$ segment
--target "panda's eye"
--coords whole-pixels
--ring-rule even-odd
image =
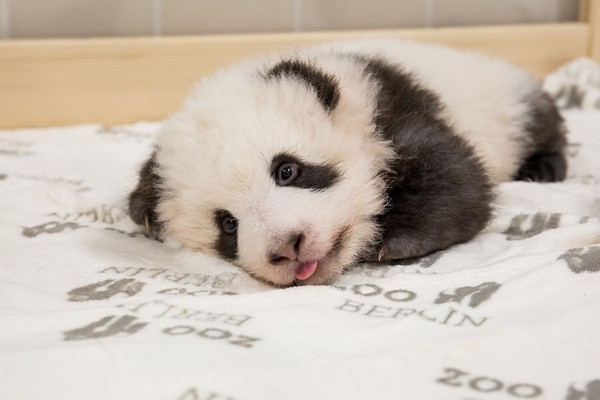
[[[277,173],[277,183],[283,186],[287,185],[294,181],[298,175],[299,171],[298,165],[293,163],[285,163],[280,166]]]
[[[229,234],[233,234],[236,233],[238,226],[238,221],[234,217],[228,216],[230,217],[225,217],[222,222],[222,226],[225,233]]]

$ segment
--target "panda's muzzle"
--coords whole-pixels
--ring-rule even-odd
[[[315,273],[318,264],[318,260],[301,261],[299,258],[306,241],[306,236],[304,233],[293,232],[285,239],[277,245],[276,249],[269,254],[269,262],[271,265],[292,268],[296,279],[305,280],[309,278]]]
[[[276,249],[269,254],[269,262],[273,265],[280,265],[289,263],[291,261],[297,261],[302,247],[305,241],[305,235],[302,233],[295,232],[288,235],[287,240],[282,241],[281,243],[277,245]]]

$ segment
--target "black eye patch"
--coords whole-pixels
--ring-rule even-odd
[[[274,157],[271,162],[270,171],[271,176],[279,186],[286,186],[314,190],[323,190],[331,187],[338,182],[340,178],[340,174],[334,165],[321,165],[302,162],[297,157],[283,153]]]
[[[237,251],[238,253],[237,235],[238,221],[230,212],[226,210],[219,209],[214,211],[214,215],[213,219],[215,224],[218,228],[220,233],[213,247],[222,257],[228,260],[235,260],[238,256]]]

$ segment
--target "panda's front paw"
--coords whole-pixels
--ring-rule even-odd
[[[428,240],[421,240],[416,237],[412,237],[408,235],[400,235],[384,239],[378,252],[376,261],[381,262],[388,262],[393,260],[397,260],[411,258],[420,258],[439,249]]]

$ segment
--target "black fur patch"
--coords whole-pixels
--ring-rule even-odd
[[[375,123],[380,134],[392,142],[397,154],[397,160],[387,178],[389,205],[385,213],[377,218],[383,230],[381,248],[368,257],[379,261],[422,256],[471,239],[485,227],[491,216],[491,186],[482,164],[469,144],[455,133],[438,115],[444,107],[437,95],[416,83],[410,74],[381,60],[359,58],[365,65],[365,72],[381,86],[377,99]]]
[[[428,120],[437,120],[442,107],[439,98],[432,92],[418,85],[410,74],[404,72],[398,67],[377,59],[371,59],[359,58],[362,62],[366,63],[365,72],[381,86],[377,97],[375,122],[380,132],[387,139],[391,139],[395,132],[413,119]]]
[[[288,77],[300,80],[308,85],[316,93],[318,101],[320,102],[326,111],[332,111],[337,106],[340,95],[339,85],[337,79],[333,76],[322,71],[315,65],[305,61],[296,59],[283,60],[270,69],[267,73],[267,78],[279,78]]]
[[[134,191],[129,196],[129,213],[132,220],[137,224],[145,227],[152,238],[157,239],[162,229],[162,225],[157,216],[156,209],[161,195],[159,186],[161,179],[156,172],[157,163],[156,162],[156,153],[153,153],[143,166],[140,172],[140,176],[138,184]]]
[[[302,162],[297,158],[289,154],[282,153],[277,155],[271,160],[270,173],[275,182],[277,182],[277,175],[279,167],[283,164],[292,163],[296,164],[299,168],[297,177],[291,183],[285,186],[316,190],[323,190],[333,186],[340,178],[340,174],[334,166],[330,165],[319,165]]]
[[[220,232],[219,236],[213,247],[223,258],[231,261],[237,259],[238,255],[237,232],[232,234],[226,233],[223,228],[223,222],[225,218],[233,218],[232,214],[225,210],[214,210],[214,221]]]
[[[565,180],[567,171],[567,163],[564,151],[567,143],[565,135],[564,122],[556,106],[549,95],[540,88],[524,100],[530,105],[530,120],[526,127],[533,142],[532,150],[527,158],[515,176],[515,180],[550,182]]]

